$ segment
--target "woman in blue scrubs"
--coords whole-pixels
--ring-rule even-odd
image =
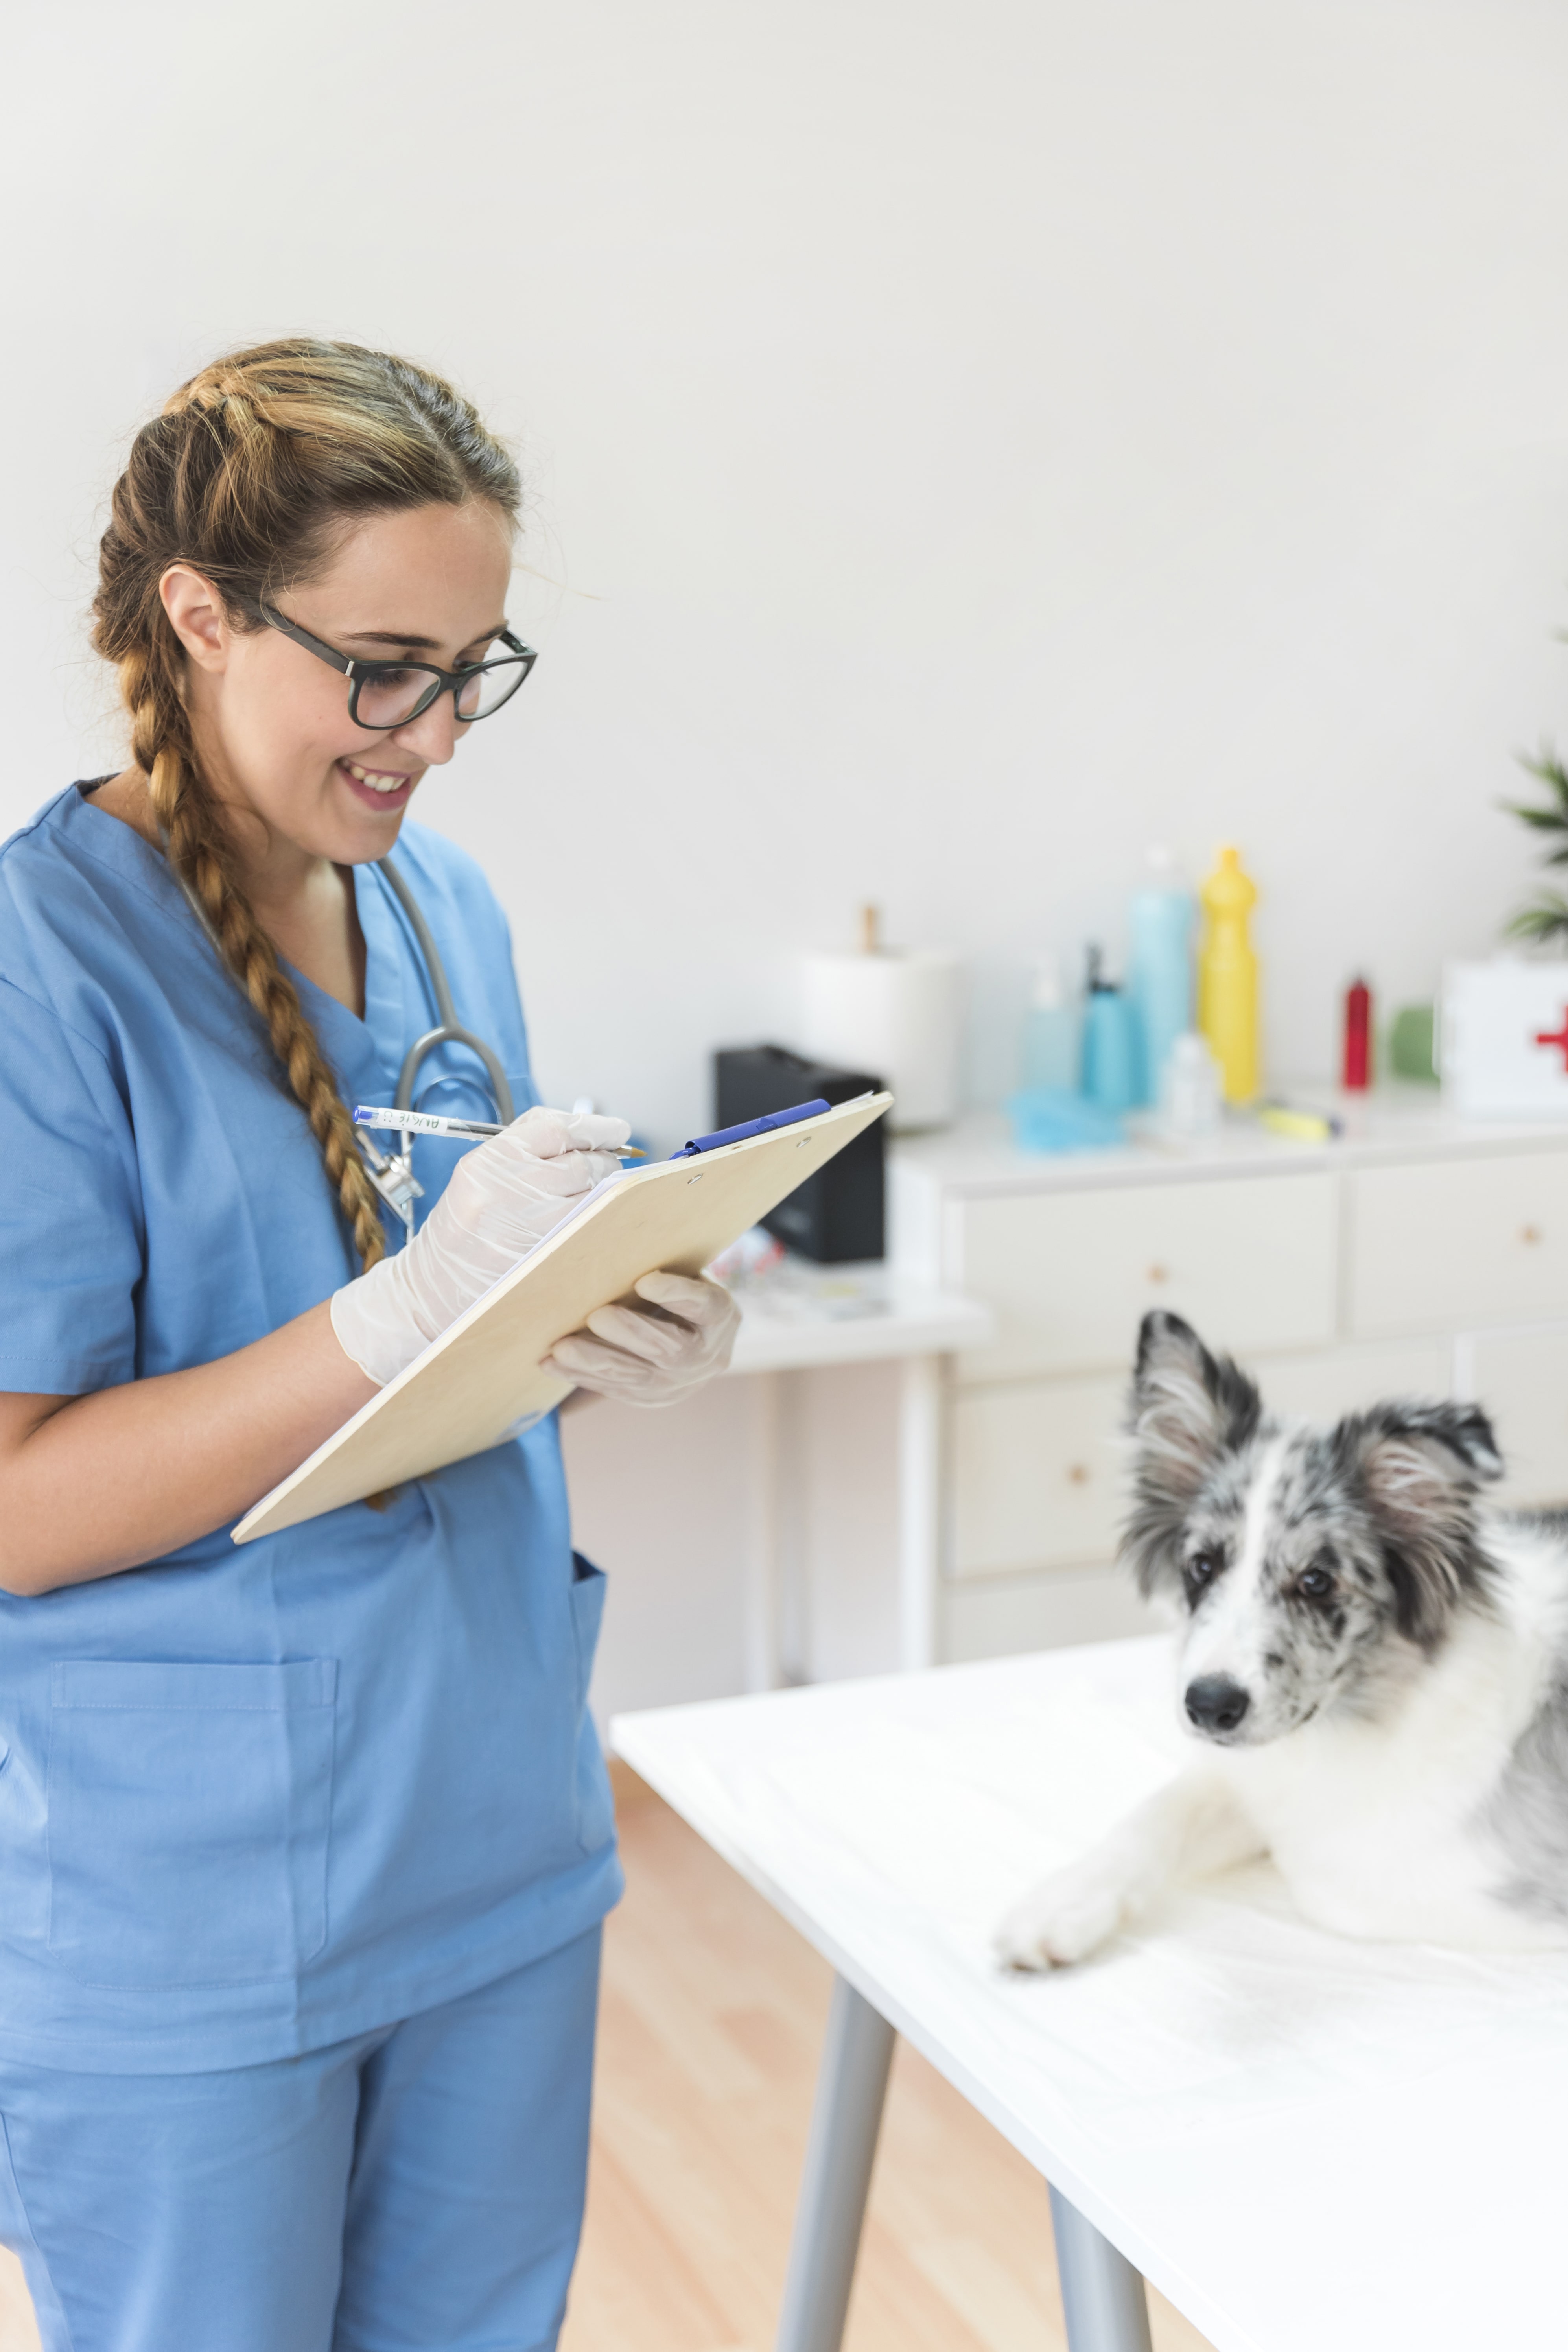
[[[609,1168],[622,1126],[533,1110],[491,1144],[417,1143],[420,1232],[398,1253],[344,1104],[391,1098],[406,1049],[437,1022],[426,965],[376,861],[394,847],[446,961],[462,1019],[499,1051],[518,1106],[535,1102],[504,917],[472,862],[404,816],[421,778],[527,674],[502,631],[519,486],[511,461],[458,395],[423,371],[350,346],[299,341],[241,353],[203,371],[136,439],[103,542],[95,642],[118,668],[132,722],[132,765],[58,796],[0,857],[0,2235],[23,2255],[47,2352],[525,2352],[555,2344],[581,2219],[600,1922],[620,1890],[609,1791],[585,1699],[604,1586],[573,1552],[555,1418],[468,1463],[237,1549],[229,1528]],[[650,1278],[661,1312],[615,1309],[557,1352],[578,1384],[662,1403],[725,1360],[734,1314],[714,1286]],[[427,1066],[423,1108],[488,1117],[472,1055],[446,1045]]]

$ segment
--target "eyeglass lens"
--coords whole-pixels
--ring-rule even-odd
[[[484,717],[503,703],[526,676],[531,665],[526,662],[502,659],[478,671],[458,688],[456,699],[458,715],[462,721]]]
[[[360,724],[377,729],[392,729],[407,722],[429,698],[436,679],[429,669],[416,666],[378,668],[359,679],[356,714]],[[477,671],[457,688],[457,716],[461,722],[487,716],[509,698],[527,673],[528,663],[503,658]]]

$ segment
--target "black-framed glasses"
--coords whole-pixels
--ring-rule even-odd
[[[386,731],[413,722],[447,691],[453,692],[458,722],[465,725],[494,714],[522,686],[538,656],[504,627],[498,637],[506,653],[452,671],[412,660],[363,660],[348,657],[259,600],[252,608],[264,622],[345,676],[349,682],[349,714],[351,720],[370,731]]]

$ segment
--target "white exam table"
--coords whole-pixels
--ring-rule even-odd
[[[1173,1718],[1166,1644],[1158,1638],[624,1716],[611,1725],[614,1748],[824,1954],[837,1973],[777,2342],[779,2352],[837,2352],[895,2032],[902,2032],[1050,2182],[1071,2352],[1147,2352],[1142,2273],[1224,2352],[1472,2352],[1485,2344],[1531,2351],[1568,2341],[1563,2218],[1568,2197],[1568,1956],[1491,1957],[1344,1942],[1304,1927],[1267,1866],[1189,1892],[1096,1961],[1043,1979],[1003,1975],[988,1957],[992,1923],[1031,1878],[1082,1849],[1188,1752]]]

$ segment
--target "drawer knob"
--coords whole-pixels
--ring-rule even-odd
[[[1532,1223],[1528,1223],[1521,1228],[1520,1238],[1524,1244],[1532,1246],[1540,1244],[1543,1237],[1540,1227]]]
[[[1083,1463],[1075,1463],[1069,1465],[1067,1475],[1069,1482],[1076,1486],[1082,1486],[1089,1483],[1090,1473],[1088,1465]]]
[[[1152,1285],[1160,1286],[1165,1284],[1170,1278],[1169,1268],[1163,1264],[1154,1262],[1147,1270],[1147,1279]]]

